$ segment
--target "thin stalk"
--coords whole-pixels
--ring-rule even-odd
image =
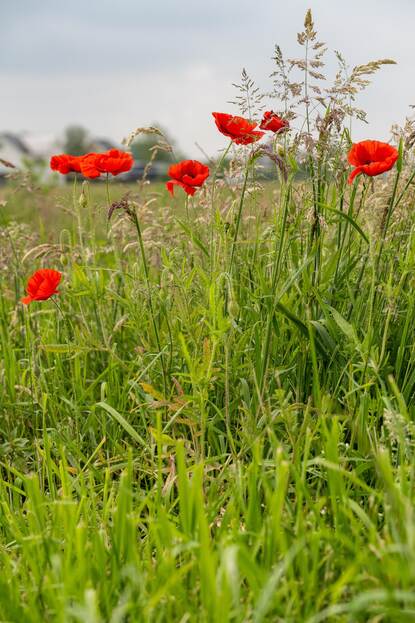
[[[313,183],[316,187],[313,220],[311,236],[311,250],[315,241],[316,250],[314,264],[314,269],[312,277],[312,284],[314,288],[318,282],[318,279],[321,261],[320,254],[321,256],[321,229],[320,218],[321,196],[321,165],[320,156],[318,156],[317,169],[317,179]]]
[[[313,223],[311,233],[310,249],[313,247],[314,237],[318,232],[319,225],[318,210],[318,204],[317,206],[318,198],[316,188],[315,172],[313,159],[311,153],[308,158],[309,162],[313,193]],[[306,121],[307,133],[310,134],[310,112],[309,108],[310,106],[308,96],[308,61],[309,43],[307,39],[305,49],[305,60],[304,83],[304,96],[306,111]]]
[[[54,297],[49,298],[53,304],[54,304],[62,318],[66,326],[68,337],[70,342],[75,339],[74,338],[75,333],[74,331],[74,327],[70,317],[64,314],[60,306]]]
[[[350,226],[348,222],[347,222],[344,228],[337,259],[336,268],[334,278],[334,283],[336,286],[339,271],[340,267],[340,263],[342,256],[347,233]],[[357,191],[357,181],[353,186],[349,202],[348,217],[352,218],[355,199]],[[362,194],[361,201],[362,201],[363,196]]]
[[[247,185],[249,173],[250,166],[247,164],[245,172],[244,180],[241,194],[237,216],[235,224],[235,228],[234,235],[232,243],[231,254],[228,272],[231,276],[234,260],[235,250],[239,232],[241,220],[244,201]]]
[[[52,296],[50,300],[54,305],[63,321],[67,336],[68,356],[67,363],[69,371],[69,376],[72,380],[74,377],[74,365],[75,367],[74,357],[76,353],[75,344],[75,332],[73,324],[69,315],[64,313],[62,309],[54,296]],[[74,392],[76,392],[75,385],[73,382]]]
[[[378,299],[379,295],[379,288],[376,287],[376,280],[379,284],[379,278],[377,281],[379,266],[384,246],[385,239],[391,216],[393,211],[397,189],[401,171],[398,168],[395,180],[394,185],[390,199],[387,204],[384,211],[381,224],[381,240],[378,254],[377,254],[373,268],[373,275],[372,280],[371,295],[369,299],[370,302],[368,306],[369,311],[368,318],[367,334],[369,335],[369,341],[367,351],[367,355],[362,375],[362,384],[364,381],[369,362],[371,349],[374,341],[374,327],[372,327],[372,320]]]
[[[106,192],[108,205],[108,209],[112,208],[111,207],[112,202],[111,201],[109,185],[109,173],[107,173],[106,176]]]
[[[377,257],[375,267],[377,272],[384,246],[384,244],[391,217],[395,206],[395,199],[396,195],[401,172],[398,168],[395,180],[394,185],[390,199],[385,207],[382,217],[381,226],[381,240],[380,244],[379,253]]]
[[[279,296],[276,292],[277,281],[280,274],[282,254],[284,247],[288,212],[291,193],[291,185],[287,189],[284,205],[284,209],[281,224],[280,234],[279,238],[276,237],[274,254],[275,258],[273,269],[272,282],[271,289],[273,297],[270,311],[268,315],[264,346],[263,363],[262,361],[261,377],[259,386],[261,395],[262,397],[266,377],[268,369],[271,340],[272,322]]]
[[[398,197],[395,203],[395,208],[396,208],[402,199],[406,192],[409,187],[413,181],[415,177],[415,169],[414,171],[409,178],[406,183],[404,187]]]
[[[315,407],[319,409],[321,408],[321,390],[319,378],[319,370],[313,328],[311,322],[311,310],[307,308],[307,325],[309,337],[310,351],[312,366],[312,376],[313,398]]]
[[[189,195],[186,194],[185,204],[185,208],[186,214],[187,223],[190,229],[190,223],[189,206]]]
[[[390,220],[394,207],[395,198],[398,184],[400,176],[400,171],[398,170],[396,175],[393,189],[391,197],[389,201],[386,206],[382,216],[381,227],[381,232],[382,240],[384,240],[389,224]]]
[[[73,187],[73,193],[72,195],[73,205],[77,218],[78,232],[79,242],[81,250],[83,250],[83,245],[82,224],[81,207],[77,198],[77,175],[75,172]]]
[[[158,350],[161,354],[161,345],[159,333],[156,321],[149,276],[149,271],[141,229],[139,221],[136,212],[132,211],[131,215],[136,228],[139,244],[141,257],[144,270],[149,303],[150,312]],[[167,400],[167,381],[164,361],[161,355],[161,361],[163,377],[164,391],[164,396]]]
[[[214,198],[215,200],[215,195],[217,176],[222,167],[232,145],[232,141],[231,140],[227,147],[224,151],[214,171],[212,179],[211,194],[211,220],[210,243],[210,257],[211,271],[213,267],[213,250],[214,234],[215,216],[216,212]]]

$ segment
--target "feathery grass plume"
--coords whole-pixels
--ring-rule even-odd
[[[382,59],[355,66],[350,70],[344,58],[340,52],[335,51],[336,56],[339,66],[333,85],[324,91],[328,99],[326,104],[340,111],[344,116],[348,115],[362,121],[367,122],[365,111],[353,105],[358,94],[364,90],[372,82],[367,78],[373,75],[381,68],[386,65],[397,64],[391,59]]]
[[[403,127],[396,123],[392,125],[390,131],[393,140],[397,145],[402,138],[406,154],[406,158],[412,160],[414,159],[414,153],[412,148],[415,144],[415,116],[406,116]],[[415,108],[415,106],[410,106],[411,108]]]
[[[153,126],[147,127],[139,127],[132,131],[127,137],[122,140],[122,144],[126,145],[128,148],[132,144],[135,139],[142,134],[153,135],[158,135],[162,137],[166,140],[164,134],[160,129]]]
[[[41,258],[60,258],[65,251],[65,250],[61,244],[42,243],[28,249],[23,256],[21,261],[24,263],[30,260],[32,261]],[[67,246],[66,250],[69,250]]]
[[[27,223],[18,223],[13,221],[0,225],[0,271],[8,271],[13,267],[20,269],[21,264],[25,259],[25,254],[28,248],[34,247],[37,243],[40,235],[35,231]],[[2,207],[6,207],[7,203],[5,201]]]
[[[265,96],[256,85],[254,80],[249,76],[245,68],[243,68],[241,74],[241,84],[233,83],[233,85],[240,94],[235,97],[235,100],[228,102],[238,107],[242,116],[246,116],[251,120],[252,120],[259,116],[260,111],[263,110],[264,106],[262,102]]]
[[[396,63],[390,59],[380,59],[356,66],[350,69],[340,52],[335,51],[339,67],[332,84],[326,87],[327,77],[323,71],[325,64],[324,58],[328,49],[326,44],[319,40],[310,8],[306,13],[304,23],[304,30],[298,33],[297,41],[304,50],[304,58],[289,58],[285,60],[280,47],[276,44],[273,59],[277,67],[271,75],[274,87],[270,95],[282,101],[288,119],[296,118],[301,122],[292,144],[298,147],[302,145],[307,153],[312,153],[319,142],[327,146],[331,145],[328,137],[333,131],[339,135],[343,132],[343,123],[346,116],[366,121],[366,113],[355,105],[356,98],[370,83],[369,77],[375,74],[381,67]],[[302,79],[296,79],[297,71]]]
[[[16,166],[12,163],[9,161],[2,158],[0,158],[0,164],[1,164],[7,168],[16,169]]]
[[[272,58],[277,68],[272,72],[270,76],[273,82],[273,88],[269,95],[273,99],[280,100],[284,106],[284,117],[289,120],[295,119],[296,115],[294,111],[295,105],[295,99],[300,96],[303,87],[302,82],[294,82],[290,80],[290,74],[292,70],[292,66],[289,62],[285,60],[281,49],[279,45],[275,45],[274,54]]]
[[[163,151],[170,153],[173,153],[173,148],[162,131],[158,128],[152,126],[137,128],[130,133],[128,137],[123,139],[122,143],[129,147],[137,137],[143,134],[146,135],[156,135],[161,136],[162,140],[154,145],[151,149],[156,154],[151,158],[151,162],[153,162],[158,150]]]
[[[152,126],[147,127],[139,127],[132,131],[127,138],[123,139],[122,143],[129,147],[139,135],[156,135],[161,137],[161,140],[159,141],[149,149],[150,153],[150,157],[148,161],[145,165],[143,173],[139,182],[142,187],[146,184],[148,176],[159,152],[165,152],[174,155],[173,147],[169,142],[163,132],[159,128]]]
[[[311,78],[319,82],[326,79],[325,75],[320,71],[325,65],[323,58],[327,50],[326,44],[317,40],[317,32],[314,27],[311,10],[308,9],[304,22],[304,30],[297,34],[297,40],[300,46],[305,47],[305,55],[303,59],[287,59],[291,68],[296,68],[304,74],[302,96],[298,103],[303,103],[307,106],[311,103],[310,90],[319,96],[321,93],[321,88],[318,83],[311,83]]]
[[[122,210],[131,220],[133,216],[132,211],[129,200],[131,192],[128,192],[120,199],[112,203],[109,208],[107,216],[108,220],[110,220],[115,210]]]

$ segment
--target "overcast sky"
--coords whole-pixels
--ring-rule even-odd
[[[350,65],[387,57],[395,59],[399,65],[383,67],[359,103],[368,111],[369,127],[354,126],[354,138],[388,139],[391,123],[403,121],[415,99],[414,73],[415,43],[415,0],[209,0],[205,2],[191,0],[15,0],[0,0],[0,130],[32,132],[42,134],[61,134],[64,127],[74,123],[84,125],[94,134],[120,140],[136,127],[158,122],[166,127],[189,156],[199,156],[195,141],[211,154],[227,141],[216,132],[210,111],[238,112],[227,102],[235,97],[232,82],[238,81],[243,66],[265,89],[271,85],[267,78],[273,68],[271,58],[275,42],[279,44],[287,57],[300,55],[295,34],[301,30],[306,8],[311,7],[320,38],[332,49],[341,50]],[[334,61],[328,67],[334,71]]]

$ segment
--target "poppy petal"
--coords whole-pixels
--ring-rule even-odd
[[[361,167],[357,167],[351,172],[348,178],[348,184],[352,184],[352,183],[356,176],[357,176],[363,173],[363,168]]]
[[[180,183],[176,180],[168,180],[170,181],[166,182],[166,187],[169,193],[173,196],[174,196],[174,185],[176,185]]]

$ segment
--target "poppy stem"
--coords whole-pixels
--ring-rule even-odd
[[[343,255],[343,251],[349,227],[350,220],[353,218],[353,212],[357,191],[357,181],[353,185],[349,201],[349,205],[347,215],[348,220],[342,232],[339,228],[338,256],[337,257],[336,268],[334,278],[334,283],[337,284],[337,281],[340,270],[341,262]],[[361,199],[362,202],[362,196]]]
[[[143,265],[148,295],[150,312],[158,350],[161,356],[162,352],[160,338],[155,316],[155,312],[153,302],[150,282],[149,271],[142,234],[141,227],[135,209],[131,213],[132,219],[136,228],[139,244],[141,257]],[[167,401],[167,382],[165,364],[162,356],[160,357],[162,368],[164,391],[164,397]]]
[[[395,203],[395,205],[394,207],[396,208],[402,199],[410,185],[411,185],[414,179],[415,175],[415,171],[414,171],[409,178],[406,183],[403,189],[399,195]]]
[[[111,204],[112,204],[110,195],[109,184],[109,174],[107,171],[106,178],[106,191],[108,206],[109,210],[111,208]]]
[[[385,207],[382,217],[381,226],[381,238],[379,252],[376,261],[375,268],[376,272],[377,272],[383,251],[386,235],[389,225],[393,210],[395,206],[395,199],[396,195],[401,172],[398,168],[396,175],[394,185],[391,196]]]
[[[279,301],[281,297],[281,293],[277,290],[277,284],[280,276],[282,256],[285,245],[285,241],[287,228],[287,222],[289,209],[292,193],[292,186],[290,182],[285,189],[284,205],[281,222],[280,236],[275,237],[274,259],[273,266],[271,287],[272,299],[271,306],[268,315],[263,351],[261,373],[261,377],[259,385],[261,398],[262,397],[269,364],[269,358],[272,340],[272,332],[273,320]]]
[[[65,323],[67,327],[68,335],[69,339],[72,340],[74,336],[74,328],[72,323],[69,317],[66,316],[63,312],[61,308],[53,296],[50,299],[57,309]],[[69,330],[70,327],[70,332]]]
[[[250,167],[249,161],[246,168],[242,190],[240,199],[238,212],[235,224],[235,228],[234,235],[232,243],[231,254],[228,272],[231,276],[234,260],[235,251],[241,220],[243,207]]]
[[[190,196],[186,195],[185,203],[185,207],[186,213],[187,223],[190,229],[190,225],[189,208],[189,197]]]
[[[395,202],[395,198],[398,184],[400,176],[400,172],[398,169],[395,179],[393,190],[390,199],[386,205],[382,216],[381,227],[381,233],[382,243],[384,239],[388,228],[388,227],[393,210]]]
[[[79,243],[82,250],[83,250],[83,245],[82,224],[81,207],[79,201],[77,201],[77,174],[76,171],[74,176],[73,191],[73,208],[76,214],[77,219]]]
[[[211,270],[213,265],[213,250],[214,230],[216,209],[214,200],[215,196],[216,184],[218,174],[220,171],[231,148],[233,142],[231,140],[227,147],[223,152],[216,167],[215,168],[212,179],[211,194],[211,221],[210,244],[210,254]]]

